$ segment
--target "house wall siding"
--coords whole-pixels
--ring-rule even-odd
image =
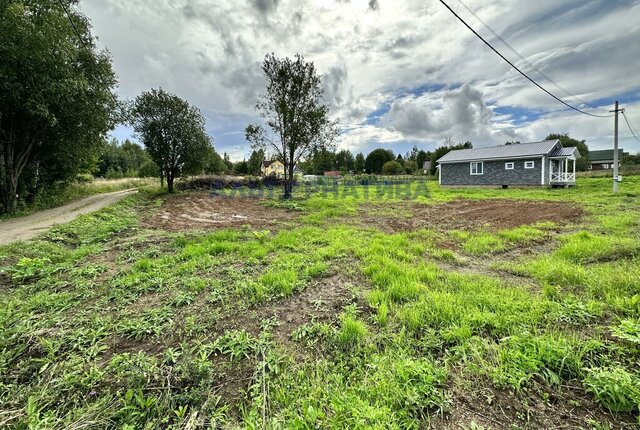
[[[542,157],[530,158],[503,160],[484,161],[484,173],[481,175],[470,175],[470,162],[450,163],[445,163],[441,165],[441,185],[541,185],[542,177]],[[525,161],[534,161],[534,169],[524,169]],[[508,162],[514,162],[514,170],[506,170],[504,164]],[[548,171],[545,171],[545,183],[548,183]]]

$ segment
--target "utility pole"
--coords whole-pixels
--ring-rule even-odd
[[[615,109],[611,111],[615,113],[614,126],[614,138],[613,171],[613,191],[614,193],[618,192],[619,165],[618,144],[618,114],[625,111],[619,108],[619,102],[615,100]]]

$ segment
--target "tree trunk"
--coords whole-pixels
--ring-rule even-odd
[[[2,189],[2,202],[5,212],[12,213],[16,211],[17,207],[17,196],[18,178],[7,176],[3,182]]]
[[[292,197],[293,181],[293,177],[294,167],[293,160],[290,160],[285,170],[284,196],[282,197],[285,199],[289,199]]]
[[[167,175],[166,175],[168,191],[169,193],[173,193],[174,191],[174,176],[173,172],[169,171],[167,171]]]

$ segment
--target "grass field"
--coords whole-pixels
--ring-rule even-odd
[[[318,190],[288,202],[272,199],[212,196],[202,191],[169,196],[139,192],[114,206],[57,227],[38,240],[0,247],[0,428],[32,429],[283,428],[619,429],[639,427],[640,384],[640,177],[627,177],[618,195],[610,193],[610,179],[584,178],[573,189],[443,189],[431,183],[391,190],[369,188]]]

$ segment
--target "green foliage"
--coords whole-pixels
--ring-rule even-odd
[[[141,146],[126,140],[121,145],[116,139],[112,139],[103,149],[98,162],[96,176],[111,179],[116,179],[126,177],[140,177],[159,176],[151,174],[159,169],[158,168]],[[143,171],[143,166],[146,171]]]
[[[574,404],[565,387],[584,386],[604,408],[638,415],[638,318],[640,302],[636,201],[627,195],[611,196],[609,181],[579,179],[579,190],[451,190],[433,186],[429,193],[434,203],[460,197],[571,200],[585,206],[586,218],[575,223],[539,224],[498,231],[480,226],[457,232],[433,229],[391,233],[354,222],[365,207],[377,216],[402,215],[400,200],[388,195],[362,206],[363,198],[297,197],[291,203],[259,202],[266,210],[284,205],[301,211],[298,220],[261,231],[257,227],[176,233],[144,227],[161,201],[142,193],[103,211],[57,227],[41,240],[0,247],[0,410],[9,428],[72,428],[80,422],[103,428],[181,428],[201,416],[211,427],[274,428],[423,428],[441,424],[462,389],[487,393],[487,408],[495,410],[491,390],[504,388],[516,391],[511,400],[517,410],[552,398],[560,404]],[[602,429],[633,417],[601,414]],[[526,426],[525,419],[506,409],[503,424]],[[497,239],[505,248],[498,253],[484,243]],[[632,194],[640,183],[632,178],[626,184]]]
[[[387,175],[398,175],[404,173],[404,169],[402,165],[398,162],[394,160],[392,160],[384,163],[382,167],[382,174]]]
[[[184,174],[197,174],[203,171],[208,154],[212,147],[212,140],[205,131],[205,119],[199,110],[177,96],[160,89],[153,89],[149,92],[144,92],[137,97],[130,112],[131,124],[140,137],[147,151],[166,179],[169,192],[173,192],[174,180]]]
[[[347,314],[341,316],[341,323],[340,330],[338,331],[336,339],[339,345],[344,348],[353,348],[361,344],[366,338],[368,331],[365,324],[352,316]]]
[[[640,378],[624,369],[619,367],[613,367],[611,368],[593,368],[588,370],[587,375],[584,380],[587,390],[591,392],[602,406],[614,412],[625,412],[638,411],[640,408]]]
[[[387,150],[379,148],[370,152],[367,156],[365,160],[364,167],[367,173],[372,174],[381,174],[383,167],[387,162],[395,160],[394,154],[391,150]]]
[[[0,38],[2,45],[0,52],[0,74],[3,88],[0,100],[0,134],[4,136],[0,148],[0,212],[15,212],[18,207],[17,195],[25,202],[29,202],[39,193],[57,183],[71,181],[78,173],[92,170],[106,133],[116,123],[116,104],[110,92],[117,84],[109,54],[96,48],[89,21],[70,0],[23,1],[5,0],[0,8]]]
[[[323,103],[323,92],[321,78],[312,62],[307,62],[302,55],[296,54],[295,58],[278,58],[273,54],[267,54],[262,65],[262,70],[267,83],[266,93],[259,99],[256,109],[264,119],[270,130],[260,125],[249,125],[246,129],[246,139],[252,143],[253,148],[267,150],[284,163],[284,197],[290,199],[293,187],[293,169],[298,161],[320,150],[325,150],[332,142],[338,131],[334,123],[329,120],[329,107]]]

